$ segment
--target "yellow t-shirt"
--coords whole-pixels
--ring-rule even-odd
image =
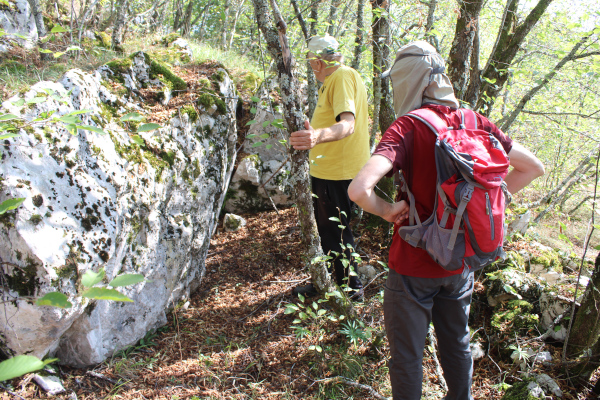
[[[367,97],[366,89],[358,73],[353,68],[342,66],[332,74],[327,77],[319,91],[318,101],[311,122],[311,126],[316,129],[330,127],[336,123],[336,117],[345,112],[353,112],[355,119],[355,125],[353,134],[341,140],[318,144],[309,152],[310,166],[310,175],[320,179],[335,180],[344,180],[353,179],[370,157],[369,145]]]

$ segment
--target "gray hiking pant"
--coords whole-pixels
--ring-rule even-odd
[[[464,279],[461,274],[444,278],[420,278],[401,275],[390,269],[385,287],[384,302],[384,312],[385,326],[391,353],[389,368],[392,391],[394,400],[421,400],[423,371],[422,362],[424,347],[429,325],[433,321],[438,343],[441,364],[448,387],[447,400],[472,400],[470,389],[472,382],[473,364],[469,344],[469,336],[468,319],[473,288],[473,272]]]

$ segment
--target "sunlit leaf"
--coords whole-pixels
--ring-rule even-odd
[[[47,97],[35,97],[25,101],[28,104],[36,104],[44,102],[47,100]]]
[[[67,124],[76,124],[81,122],[81,121],[78,116],[74,115],[64,115],[58,118],[57,119],[57,120]]]
[[[15,198],[13,199],[8,199],[4,201],[0,204],[0,215],[5,213],[6,212],[14,209],[18,207],[25,199],[26,198]]]
[[[255,102],[259,102],[260,100],[258,97],[254,96],[252,96],[251,99],[251,101]]]
[[[271,122],[267,120],[262,123],[262,127],[265,128],[271,124]]]
[[[39,52],[42,53],[46,53],[44,54],[53,53],[53,51],[46,49],[41,49],[40,47]]]
[[[247,121],[246,126],[247,126],[255,124],[257,122],[256,120],[252,120],[248,122]]]
[[[272,148],[272,145],[271,144],[267,144],[265,147],[267,151],[268,150]]]
[[[143,146],[145,143],[143,139],[138,135],[133,135],[131,138],[133,142],[141,146]]]
[[[143,124],[138,127],[137,131],[140,132],[146,132],[161,128],[162,127],[158,124],[154,123],[146,123],[148,124]]]
[[[114,287],[119,287],[133,285],[144,281],[144,276],[140,274],[123,274],[114,278],[108,285]]]
[[[85,109],[81,110],[75,110],[64,115],[67,116],[71,116],[76,115],[85,114],[93,112],[93,110],[89,109]]]
[[[60,58],[61,56],[65,54],[65,52],[55,52],[53,55],[54,58]]]
[[[49,306],[61,308],[68,308],[72,307],[72,303],[68,301],[68,297],[64,294],[59,292],[50,292],[45,295],[37,300],[35,304],[39,306]]]
[[[270,137],[271,136],[267,133],[260,135],[259,137],[263,139],[266,139]]]
[[[77,127],[78,129],[87,130],[101,134],[105,134],[105,132],[101,129],[97,127],[88,125],[77,125]]]
[[[51,359],[43,361],[34,356],[26,355],[19,355],[1,362],[0,365],[0,381],[5,381],[42,369],[49,363],[56,361],[58,359]]]
[[[83,292],[81,295],[83,297],[100,300],[108,300],[124,302],[133,302],[133,300],[114,289],[111,289],[99,287],[94,287]]]
[[[0,135],[0,140],[8,139],[11,138],[16,137],[21,135],[17,133],[7,133],[9,134]],[[0,130],[2,130],[1,128]]]
[[[89,288],[101,282],[105,275],[105,272],[104,267],[97,272],[89,271],[85,272],[82,278],[81,282],[84,287],[88,287]]]
[[[252,114],[256,114],[257,113],[257,109],[254,107],[253,106],[250,110],[250,111]]]
[[[63,26],[57,25],[55,25],[50,32],[51,33],[59,33],[70,32],[70,30],[62,27]]]
[[[143,116],[136,112],[132,112],[124,115],[119,119],[123,122],[130,121],[141,121],[145,118]]]
[[[251,147],[253,148],[258,147],[264,144],[262,143],[264,142],[258,142],[254,143]]]
[[[21,107],[25,104],[25,100],[24,99],[20,99],[14,102],[12,102],[12,106],[13,105],[16,107]],[[11,113],[10,115],[12,115]]]
[[[6,121],[16,119],[20,118],[15,115],[11,114],[4,114],[0,116],[0,121]]]
[[[81,49],[80,47],[76,46],[71,46],[67,48],[66,51],[80,51]]]

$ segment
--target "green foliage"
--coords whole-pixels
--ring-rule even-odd
[[[0,363],[0,381],[6,381],[43,368],[48,364],[58,360],[56,359],[52,359],[43,361],[34,356],[26,355],[21,355],[7,359]]]

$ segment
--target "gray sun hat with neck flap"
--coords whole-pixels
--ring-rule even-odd
[[[445,62],[435,48],[425,41],[416,41],[401,47],[396,54],[396,58],[393,66],[382,74],[382,78],[390,77],[392,82],[395,112],[398,117],[429,103],[437,104],[455,108],[459,108],[459,103],[454,95],[452,84],[445,72]]]
[[[327,54],[333,54],[338,50],[339,44],[337,40],[332,36],[326,34],[323,36],[314,36],[309,39],[307,47],[308,47],[308,50],[314,54],[319,56]]]

